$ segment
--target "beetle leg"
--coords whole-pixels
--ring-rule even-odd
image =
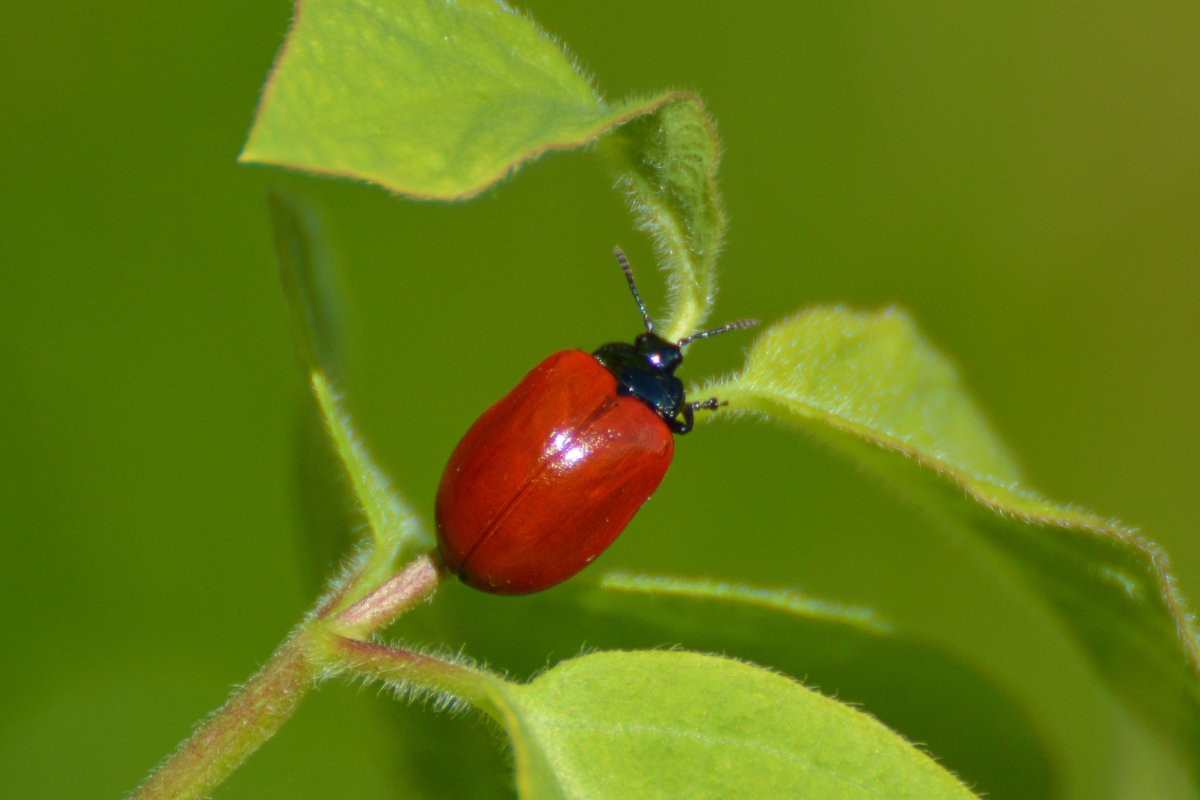
[[[692,406],[690,405],[684,405],[681,411],[683,417],[682,421],[675,418],[665,420],[670,430],[675,434],[681,435],[690,432],[694,425],[694,412]]]
[[[674,434],[686,434],[694,428],[694,414],[696,410],[712,410],[727,404],[714,397],[706,400],[687,403],[681,410],[683,420],[673,419],[665,420]]]
[[[689,403],[683,407],[682,412],[684,418],[683,429],[671,428],[677,433],[685,433],[691,430],[694,424],[694,413],[698,410],[713,410],[728,403],[721,401],[714,397],[702,401],[697,401]]]

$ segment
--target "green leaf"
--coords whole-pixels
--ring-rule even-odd
[[[968,662],[948,651],[944,644],[896,627],[870,609],[812,597],[795,590],[674,577],[608,573],[588,590],[575,581],[577,601],[589,618],[600,617],[600,625],[621,630],[619,643],[583,629],[589,643],[598,646],[650,647],[671,644],[695,651],[724,653],[803,677],[806,684],[855,707],[863,708],[909,740],[921,742],[941,762],[984,796],[1035,798],[1055,796],[1057,775],[1051,761],[1060,754],[1042,708],[1019,699],[1021,687],[1005,680],[986,661]],[[529,623],[545,628],[543,620],[534,617]]]
[[[639,224],[653,236],[668,277],[669,317],[662,326],[668,338],[677,339],[694,331],[707,316],[715,292],[714,263],[725,225],[715,181],[719,154],[715,129],[698,98],[685,93],[665,93],[613,103],[603,101],[563,48],[523,14],[493,0],[461,0],[452,4],[435,0],[308,0],[297,4],[293,24],[264,91],[240,160],[364,180],[410,197],[445,200],[468,199],[508,176],[520,165],[547,152],[581,148],[612,132],[602,151],[609,156]]]
[[[1176,592],[1165,555],[1130,529],[1075,508],[1053,504],[1021,485],[1015,463],[965,392],[952,366],[924,340],[906,314],[893,309],[868,314],[837,308],[819,308],[799,314],[764,333],[751,348],[745,370],[737,377],[704,389],[729,401],[727,413],[749,412],[791,423],[842,449],[906,491],[942,525],[1011,558],[994,560],[999,570],[1015,572],[1057,610],[1107,683],[1187,759],[1200,775],[1200,664],[1196,635],[1181,596]]]
[[[405,506],[354,431],[350,419],[342,408],[327,372],[337,369],[340,334],[332,268],[314,212],[277,190],[269,196],[282,284],[297,345],[309,368],[311,384],[325,428],[369,526],[372,544],[366,560],[355,567],[360,577],[355,591],[342,600],[347,604],[394,572],[398,565],[432,543],[416,516]]]
[[[318,216],[308,204],[275,188],[268,195],[277,258],[294,340],[307,374],[316,367],[333,376],[340,373],[342,344],[341,297],[335,269]],[[296,494],[301,515],[299,530],[301,537],[300,551],[309,588],[315,592],[327,581],[331,570],[344,558],[350,547],[356,522],[351,512],[354,504],[318,405],[306,384],[303,391],[296,435]]]
[[[976,796],[927,756],[869,716],[819,694],[782,675],[735,660],[693,653],[643,651],[599,653],[564,661],[525,685],[501,684],[506,716],[503,721],[514,743],[519,796],[531,800],[547,798],[751,798],[798,797],[845,798],[971,798]]]
[[[640,227],[650,233],[668,277],[667,303],[672,315],[660,325],[665,338],[674,342],[696,331],[708,316],[715,294],[715,265],[725,228],[725,217],[716,183],[720,149],[714,125],[698,97],[683,95],[652,113],[632,120],[603,141],[602,148],[617,168],[618,184],[623,188]]]
[[[318,215],[308,204],[278,188],[274,188],[268,192],[275,247],[289,316],[296,345],[308,368],[317,369],[334,378],[340,374],[342,342],[342,299],[336,271]]]
[[[630,112],[626,107],[605,105],[562,47],[523,14],[491,0],[461,0],[452,4],[435,0],[309,0],[297,4],[292,27],[266,87],[241,159],[363,179],[410,196],[454,200],[479,193],[523,162],[551,150],[579,147]]]
[[[355,592],[342,599],[338,607],[345,607],[394,573],[399,565],[432,546],[432,540],[417,517],[402,501],[384,474],[375,464],[367,448],[355,433],[348,416],[342,409],[336,393],[323,373],[315,370],[312,374],[312,386],[335,448],[341,458],[355,494],[368,521],[372,544],[367,561],[361,566]]]
[[[765,588],[705,579],[692,579],[675,576],[657,576],[639,575],[622,572],[609,572],[600,577],[598,586],[607,591],[655,597],[676,597],[698,601],[706,601],[772,611],[803,619],[840,624],[878,635],[890,634],[892,626],[870,609],[845,606],[839,603],[806,596],[794,590]]]
[[[319,643],[313,653],[328,669],[382,681],[402,698],[429,698],[439,707],[457,708],[465,700],[504,728],[511,742],[518,795],[527,800],[590,798],[724,798],[805,797],[838,798],[971,798],[975,796],[932,759],[869,716],[776,673],[733,659],[676,651],[602,652],[564,661],[522,685],[461,659],[335,636]]]

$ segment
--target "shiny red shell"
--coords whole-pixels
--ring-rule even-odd
[[[617,394],[617,379],[587,352],[568,350],[553,354],[532,370],[515,388],[483,414],[463,437],[451,456],[438,489],[435,514],[439,551],[446,565],[468,585],[494,594],[521,594],[543,590],[575,575],[605,550],[659,485],[673,458],[674,438],[665,421],[641,400]]]

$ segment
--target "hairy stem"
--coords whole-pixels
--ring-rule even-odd
[[[327,618],[328,606],[295,630],[274,653],[267,663],[222,706],[199,726],[132,796],[131,800],[158,800],[206,797],[292,716],[305,694],[332,671],[355,672],[358,665],[388,658],[386,650],[356,639],[368,637],[432,595],[447,574],[436,552],[422,555],[337,616]],[[412,653],[405,674],[391,676],[475,700],[456,688],[460,668]],[[403,668],[406,661],[402,650],[389,661],[393,669]],[[350,638],[332,634],[333,630],[350,634]]]
[[[336,616],[336,621],[350,630],[365,635],[385,627],[416,605],[426,600],[434,593],[447,572],[436,550],[420,556],[364,597]]]
[[[311,622],[289,636],[261,669],[233,694],[225,704],[204,721],[132,796],[132,800],[173,800],[205,797],[278,730],[294,712],[305,695],[316,683],[317,668],[308,654]]]
[[[323,639],[319,648],[314,650],[314,657],[320,658],[329,669],[380,681],[399,691],[415,688],[439,692],[470,704],[500,722],[501,716],[493,692],[489,691],[489,675],[471,667],[380,642],[358,640],[334,634]]]

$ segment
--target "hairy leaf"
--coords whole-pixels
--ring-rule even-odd
[[[714,125],[699,100],[685,95],[656,109],[654,113],[629,121],[604,141],[603,148],[617,168],[618,180],[641,227],[652,235],[661,263],[667,266],[669,318],[662,323],[662,336],[674,342],[696,331],[707,317],[715,294],[715,265],[725,226],[725,217],[715,182],[720,152]]]
[[[867,715],[821,695],[784,676],[731,659],[682,651],[602,652],[562,662],[525,685],[505,684],[501,689],[510,718],[506,722],[517,756],[517,785],[521,798],[718,798],[816,797],[827,798],[971,798],[975,796],[929,757]]]
[[[342,310],[341,293],[337,283],[336,271],[319,217],[314,209],[299,199],[275,187],[268,194],[275,248],[294,340],[308,369],[318,369],[335,380],[340,372],[342,343]]]
[[[343,560],[351,547],[356,521],[353,516],[354,500],[344,479],[342,465],[330,439],[324,417],[307,384],[310,371],[316,367],[332,377],[340,373],[342,343],[341,294],[337,285],[335,265],[327,247],[324,233],[315,210],[302,201],[275,188],[269,192],[268,199],[279,271],[295,344],[303,362],[305,377],[296,429],[296,495],[301,517],[299,528],[304,574],[311,591],[316,592],[328,579],[331,568]]]
[[[393,572],[401,561],[432,543],[414,514],[405,506],[354,431],[349,418],[340,405],[327,370],[336,369],[339,334],[336,319],[336,303],[330,295],[331,269],[314,213],[280,192],[273,192],[270,203],[281,275],[297,345],[309,368],[311,384],[325,428],[369,526],[372,542],[368,561],[358,566],[375,581],[367,581],[365,585],[373,586]]]
[[[940,523],[1011,558],[996,561],[998,569],[1018,573],[1058,612],[1110,686],[1178,749],[1196,771],[1200,762],[1200,665],[1196,635],[1182,597],[1176,592],[1164,553],[1128,528],[1075,508],[1052,503],[1020,484],[1016,465],[962,387],[954,368],[924,340],[905,313],[892,309],[866,314],[838,308],[818,308],[800,314],[766,331],[751,348],[745,370],[739,376],[704,389],[729,401],[728,413],[753,413],[793,424],[842,449],[906,491]]]
[[[603,574],[597,585],[604,590],[634,595],[638,594],[651,597],[673,597],[767,610],[817,622],[831,623],[858,629],[865,633],[881,635],[891,632],[892,626],[869,608],[850,607],[834,602],[806,596],[794,590],[773,589],[702,579],[690,579],[673,576],[656,576],[638,575],[621,572]]]
[[[308,0],[297,4],[292,27],[265,88],[240,160],[368,181],[409,197],[443,200],[471,198],[545,152],[583,148],[611,133],[602,151],[609,156],[639,224],[653,236],[668,277],[670,316],[662,328],[674,340],[694,331],[706,318],[715,290],[712,273],[725,222],[715,182],[719,154],[714,125],[695,96],[670,92],[612,103],[603,100],[563,48],[524,14],[492,0],[375,0]]]
[[[897,627],[870,608],[850,606],[795,590],[668,576],[646,576],[620,572],[604,574],[591,589],[574,581],[576,604],[601,621],[592,627],[622,625],[618,643],[583,628],[590,644],[647,647],[677,645],[693,651],[723,653],[778,669],[851,706],[863,708],[909,740],[921,742],[940,761],[984,796],[1046,798],[1058,796],[1053,760],[1060,746],[1043,723],[1047,710],[1023,700],[1020,688],[982,661],[968,661],[949,652],[945,644]]]
[[[627,114],[629,109],[604,105],[564,49],[523,14],[492,0],[462,0],[452,3],[429,0],[309,0],[297,4],[291,30],[266,87],[241,159],[366,180],[408,195],[438,199],[456,199],[474,195],[508,174],[515,166],[546,151],[580,146]]]

